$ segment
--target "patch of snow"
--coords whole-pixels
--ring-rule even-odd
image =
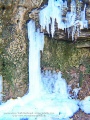
[[[80,101],[79,105],[80,105],[81,110],[88,114],[90,114],[90,96],[86,96],[88,97],[85,97],[85,99]]]

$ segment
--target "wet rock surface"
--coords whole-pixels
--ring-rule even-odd
[[[86,114],[80,110],[81,111],[79,111],[73,116],[72,120],[90,120],[90,114]]]

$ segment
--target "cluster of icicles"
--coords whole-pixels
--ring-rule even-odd
[[[71,0],[70,11],[68,11],[67,1],[65,0],[66,1],[60,0],[49,0],[48,3],[48,4],[45,8],[41,10],[39,15],[40,21],[39,19],[41,27],[41,32],[43,29],[47,29],[45,30],[49,33],[47,34],[51,34],[53,38],[55,31],[55,21],[58,25],[58,29],[61,29],[66,31],[67,30],[68,35],[68,39],[70,35],[72,36],[72,40],[74,40],[76,35],[78,38],[80,34],[80,30],[86,28],[88,28],[88,22],[85,17],[85,12],[86,6],[85,4],[84,9],[82,12],[81,7],[80,5],[79,7],[79,14],[77,12],[77,6],[75,0]],[[65,12],[64,10],[67,9],[67,11],[64,17],[63,16]],[[80,4],[80,0],[79,3]],[[79,17],[77,16],[79,15]]]

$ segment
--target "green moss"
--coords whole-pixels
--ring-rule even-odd
[[[1,36],[0,43],[0,75],[1,73],[3,75],[3,79],[7,81],[12,87],[13,85],[15,80],[22,80],[26,82],[24,83],[27,83],[28,77],[28,63],[27,61],[28,57],[28,53],[25,47],[26,47],[27,43],[27,40],[25,40],[25,35],[24,31],[22,34],[22,31],[18,32],[14,29],[17,29],[15,28],[15,24],[12,23],[11,19],[14,17],[12,11],[13,13],[13,8],[14,2],[12,5],[12,0],[9,2],[8,0],[5,4],[4,1],[0,7],[1,12],[2,10],[1,14],[3,15],[0,16],[1,18],[2,31],[0,38]]]
[[[87,59],[84,59],[82,63],[82,65],[83,63],[86,68],[85,73],[86,74],[90,74],[90,57],[88,55]]]
[[[77,44],[80,44],[78,42],[76,43],[65,41],[56,40],[46,37],[45,40],[45,45],[41,60],[42,66],[48,67],[49,66],[54,68],[59,69],[65,73],[68,69],[70,69],[74,67],[78,68],[81,63],[84,63],[82,62],[88,59],[86,58],[90,58],[90,53],[89,49],[83,48],[79,49],[75,46],[77,46]],[[89,69],[88,72],[90,72]],[[68,75],[67,77],[69,77]]]
[[[14,74],[14,71],[16,66],[15,66],[13,62],[5,58],[3,58],[2,61],[2,71],[3,79],[8,81],[8,83],[12,84],[14,82],[11,80],[15,79],[13,78]]]

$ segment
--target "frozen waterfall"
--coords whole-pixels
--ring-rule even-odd
[[[78,104],[79,102],[80,101],[76,100],[69,98],[69,95],[67,91],[67,86],[66,82],[61,76],[61,72],[55,73],[56,72],[51,73],[50,71],[46,71],[46,73],[42,73],[41,75],[40,68],[40,50],[43,50],[44,42],[44,34],[42,33],[40,33],[39,29],[36,30],[35,26],[35,22],[31,20],[27,25],[28,27],[29,48],[29,93],[21,98],[19,97],[16,99],[11,99],[6,102],[7,103],[2,103],[2,105],[0,107],[0,116],[1,120],[24,120],[22,119],[31,120],[53,120],[60,119],[58,120],[65,119],[69,119],[79,108]]]
[[[78,37],[79,36],[80,30],[81,29],[88,28],[88,22],[85,17],[85,13],[86,5],[84,6],[84,10],[79,12],[81,12],[81,13],[79,17],[81,19],[77,19],[77,11],[76,13],[77,8],[75,0],[71,0],[71,6],[70,4],[71,9],[72,10],[68,12],[67,10],[67,12],[65,16],[64,13],[66,8],[68,10],[67,1],[66,0],[62,1],[64,0],[49,0],[48,3],[48,4],[45,8],[40,11],[39,15],[39,19],[41,27],[41,30],[46,29],[47,32],[52,35],[53,38],[55,31],[55,23],[56,21],[58,25],[58,29],[66,30],[66,28],[68,33],[68,37],[70,36],[70,32],[71,32],[72,40],[74,40],[75,36],[76,33]],[[50,30],[50,26],[51,24],[51,28]]]
[[[40,32],[40,29],[36,29],[35,26],[35,22],[32,20],[30,20],[27,25],[28,30],[29,48],[29,65],[28,63],[29,69],[29,93],[20,98],[19,96],[17,99],[11,99],[6,102],[1,104],[0,107],[0,120],[69,120],[70,117],[77,111],[78,111],[80,107],[84,112],[89,113],[90,113],[90,108],[87,106],[90,105],[90,97],[87,97],[85,100],[81,101],[73,99],[72,99],[68,93],[68,89],[66,81],[62,78],[62,75],[60,71],[57,74],[54,70],[53,72],[49,71],[43,71],[41,74],[40,65],[40,51],[43,51],[44,43],[44,33]],[[75,6],[71,8],[71,12],[66,13],[66,19],[65,23],[62,19],[62,6],[67,7],[67,1],[57,0],[49,0],[48,2],[48,6],[41,10],[40,15],[39,13],[40,19],[41,30],[46,28],[46,29],[49,34],[52,33],[52,37],[54,36],[55,28],[55,20],[56,20],[58,24],[58,28],[63,29],[63,30],[67,28],[68,28],[68,36],[69,34],[69,27],[73,26],[74,24],[74,28],[72,32],[72,38],[74,37],[74,33],[76,29],[75,25],[78,21],[79,24],[80,22],[81,28],[87,27],[87,22],[85,18],[85,6],[83,11],[81,20],[75,21],[76,15],[76,5],[74,0],[71,1],[71,6]],[[51,26],[51,31],[50,31],[49,26],[50,24]]]
[[[35,29],[35,22],[31,20],[28,24],[28,30],[29,46],[29,85],[30,83],[29,88],[29,93],[33,95],[33,96],[37,96],[41,95],[41,94],[43,90],[41,83],[40,85],[41,81],[40,66],[40,50],[43,50],[44,44],[44,33],[40,33],[39,28],[36,32]]]

